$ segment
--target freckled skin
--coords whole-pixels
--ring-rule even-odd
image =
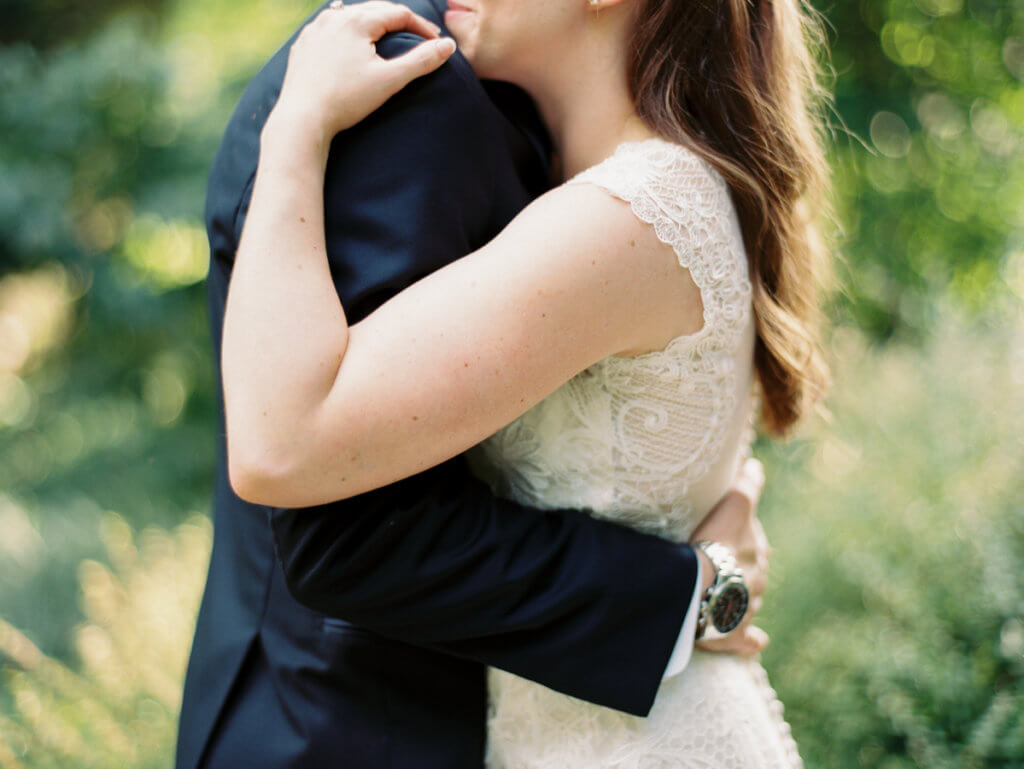
[[[509,395],[519,386],[536,398],[612,351],[630,353],[657,349],[680,332],[663,330],[663,318],[680,310],[675,292],[679,267],[674,254],[659,254],[669,248],[652,237],[623,204],[599,190],[582,186],[568,191],[554,189],[552,197],[523,213],[505,235],[465,262],[473,267],[453,268],[459,289],[480,305],[481,318],[491,309],[487,295],[502,288],[487,265],[507,251],[512,259],[523,251],[511,247],[519,238],[541,252],[535,272],[516,273],[516,302],[485,316],[495,318],[493,329],[486,323],[472,332],[487,340],[488,355],[474,357],[481,368],[471,373],[468,359],[464,359],[465,377],[431,377],[426,379],[465,393],[473,408],[462,398],[449,398],[440,408],[428,410],[432,425],[443,423],[458,426],[444,431],[444,441],[425,435],[411,409],[405,411],[406,426],[389,409],[373,409],[369,418],[346,405],[318,410],[317,419],[326,422],[354,418],[361,428],[346,434],[346,440],[376,447],[352,457],[369,479],[377,480],[398,467],[422,468],[424,453],[444,454],[440,447],[465,447],[470,433],[477,440],[496,430],[494,401],[489,397],[477,397],[498,382]],[[581,135],[564,125],[566,142],[577,138],[588,149],[577,158],[578,163],[596,158],[621,135],[641,136],[632,120],[632,104],[618,77],[609,81],[608,73],[617,69],[618,57],[612,50],[627,29],[617,11],[599,15],[583,0],[460,0],[471,7],[446,14],[446,23],[462,49],[477,73],[520,84],[530,93],[532,84],[551,100],[560,97],[562,78],[572,73],[573,83],[593,83],[595,89],[608,92],[598,99],[594,119],[586,121]],[[401,303],[414,317],[426,307],[425,325],[438,324],[422,348],[408,323],[392,324],[386,311],[365,327],[367,335],[396,333],[396,344],[410,351],[404,361],[412,366],[457,366],[450,354],[465,354],[462,333],[445,324],[445,314],[431,315],[430,302],[438,301],[439,288],[420,288],[425,302]],[[286,391],[296,411],[309,409],[293,392],[306,387],[314,398],[373,380],[335,376],[341,368],[371,370],[373,356],[364,353],[346,357],[347,346],[338,352],[334,366],[331,340],[307,365],[316,377],[290,377],[300,380],[300,388],[263,388],[275,399],[274,389]],[[597,238],[577,253],[567,241],[549,252],[539,234],[548,228],[557,233],[569,220],[578,226],[588,224],[588,214],[597,230],[615,239]],[[405,407],[407,400],[423,411],[426,385],[417,377],[395,377],[408,383],[409,387],[377,388],[374,397],[390,393]],[[609,286],[623,286],[623,274],[640,301],[618,302],[622,321],[612,323],[608,314],[615,306]],[[294,486],[296,495],[305,500],[314,495],[310,487],[335,489],[336,471]],[[303,205],[285,218],[304,244],[311,236],[304,213],[316,209]],[[346,451],[333,446],[328,459],[310,458],[311,468],[345,464]],[[642,291],[635,288],[644,282],[633,279],[632,272],[669,277]],[[324,298],[324,312],[337,317],[337,300],[328,289]],[[377,436],[395,430],[408,433],[409,440],[381,441]],[[312,258],[326,251],[322,237],[309,244]],[[516,329],[509,345],[500,334],[503,322]],[[601,272],[585,272],[586,257],[597,271],[596,252],[602,255]],[[515,411],[506,402],[500,424],[506,424]],[[375,418],[386,422],[387,431],[367,428]],[[448,329],[458,337],[456,346],[446,345]],[[625,247],[643,252],[623,261]],[[283,431],[290,430],[289,420],[276,413]],[[291,167],[290,147],[284,146],[283,162]],[[578,107],[582,116],[593,106],[586,99]],[[331,398],[339,404],[359,403],[361,399]],[[587,296],[584,301],[565,301],[565,297],[578,294]],[[619,0],[593,0],[599,5],[620,5]],[[290,344],[279,351],[282,359],[290,359]],[[281,274],[291,280],[303,278],[285,274],[292,264],[284,264]],[[296,324],[300,346],[308,334]],[[563,258],[577,264],[571,271],[559,261]],[[293,261],[301,269],[316,261]],[[637,336],[636,344],[624,345],[626,337]],[[556,103],[575,104],[574,95]],[[522,333],[522,325],[531,326],[532,335]],[[571,323],[572,333],[556,332]],[[444,286],[444,277],[427,285]],[[607,211],[607,216],[594,215],[594,210]],[[335,431],[323,430],[320,435],[333,436]],[[289,134],[278,134],[288,141],[295,139]],[[634,333],[626,331],[638,324],[642,326]],[[280,330],[272,327],[271,332],[280,339]],[[476,431],[485,421],[490,429]],[[550,354],[557,344],[561,355]],[[604,62],[592,69],[589,62]],[[552,324],[535,322],[552,318]],[[567,360],[580,364],[574,370]],[[316,455],[306,446],[307,457]],[[597,92],[578,87],[577,92]],[[354,345],[369,350],[373,345]]]

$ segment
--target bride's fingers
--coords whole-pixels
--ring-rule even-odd
[[[404,54],[383,63],[387,70],[393,92],[396,92],[413,80],[437,69],[456,51],[456,44],[450,37],[423,42]]]
[[[406,7],[401,5],[390,3],[375,3],[371,6],[367,2],[360,10],[360,18],[362,29],[374,41],[378,40],[386,34],[392,32],[407,31],[428,39],[439,37],[441,31],[439,27]]]
[[[316,23],[337,33],[345,30],[369,37],[372,44],[388,33],[406,31],[428,39],[439,37],[441,30],[438,26],[404,6],[393,3],[372,1],[349,6],[340,10],[328,8],[320,12],[315,20]]]

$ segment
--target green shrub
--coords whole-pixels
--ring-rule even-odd
[[[764,623],[774,639],[764,658],[809,767],[908,767],[964,769],[1024,766],[1024,367],[1023,326],[968,333],[946,328],[923,350],[897,345],[872,350],[857,333],[837,332],[835,356],[839,363],[832,424],[817,428],[813,443],[796,443],[769,451],[765,515],[776,552]]]
[[[102,532],[110,567],[89,559],[79,568],[82,610],[87,620],[74,632],[79,663],[74,669],[42,653],[19,631],[0,619],[0,657],[9,703],[0,713],[0,768],[5,769],[109,769],[116,766],[143,769],[171,766],[184,671],[211,543],[211,529],[208,519],[199,516],[169,532],[154,528],[143,530],[137,545],[130,527],[119,517],[111,515],[105,520]]]

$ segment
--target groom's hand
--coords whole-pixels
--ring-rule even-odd
[[[753,625],[752,620],[761,607],[771,549],[757,515],[757,508],[764,482],[764,468],[758,460],[752,458],[747,460],[730,490],[694,531],[690,541],[708,540],[721,543],[731,548],[743,573],[750,595],[750,604],[741,624],[724,637],[697,642],[696,646],[702,650],[752,655],[759,653],[768,644],[768,635],[760,628]],[[702,559],[705,588],[714,580],[714,567],[698,548],[698,554]]]

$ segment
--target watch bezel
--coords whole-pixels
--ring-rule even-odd
[[[724,635],[735,629],[743,620],[749,610],[750,598],[743,571],[738,565],[731,549],[724,544],[707,540],[702,540],[693,544],[705,553],[711,561],[715,570],[715,579],[703,594],[697,620],[697,639],[705,638],[705,633],[713,628],[716,634]],[[723,610],[727,611],[732,607],[736,607],[726,616],[719,616]]]
[[[715,630],[722,634],[727,634],[736,628],[743,620],[749,607],[749,591],[741,577],[728,575],[720,585],[716,585],[708,601],[708,617]],[[729,596],[736,596],[740,602],[733,615],[728,617],[720,617],[720,608],[726,602],[722,600]],[[729,605],[733,606],[731,599]]]

